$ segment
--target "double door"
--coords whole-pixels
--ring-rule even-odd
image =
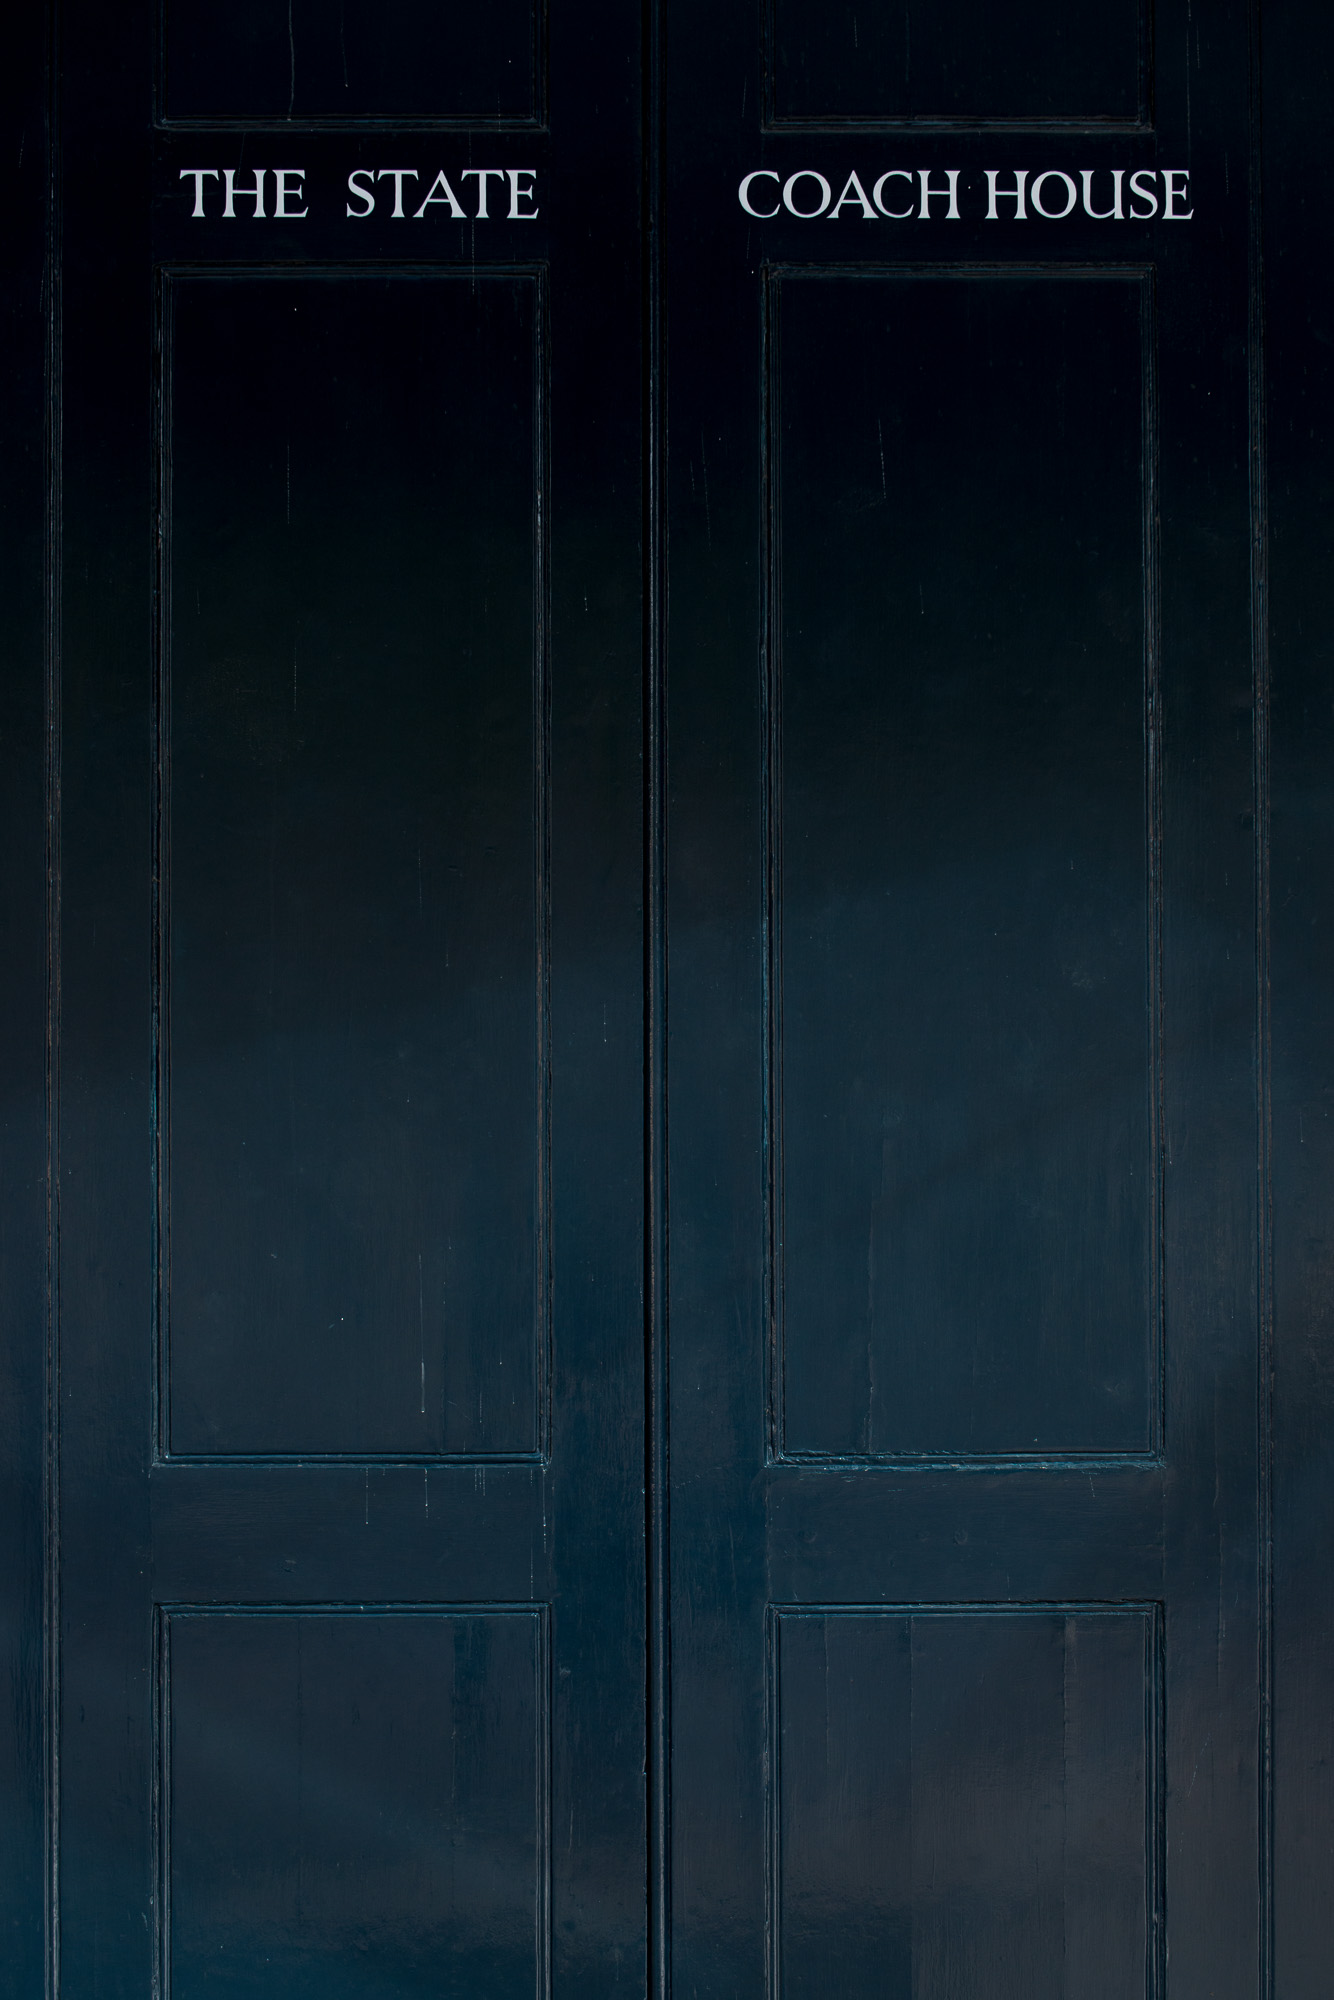
[[[1318,1223],[1322,879],[1301,802],[1328,806],[1306,513],[1309,369],[1266,400],[1264,314],[1304,354],[1296,221],[1262,225],[1259,30],[1240,8],[879,5],[501,0],[481,10],[182,1],[110,11],[66,0],[23,115],[49,139],[47,285],[12,317],[19,547],[12,792],[12,1753],[5,1922],[14,1994],[238,2000],[391,1994],[1157,2000],[1322,1991],[1319,1462]],[[1282,107],[1306,104],[1299,20],[1275,29]],[[1273,157],[1273,213],[1303,185],[1301,122]],[[1280,459],[1271,616],[1268,427]]]

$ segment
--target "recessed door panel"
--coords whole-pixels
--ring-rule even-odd
[[[777,124],[1061,124],[1097,122],[1131,125],[1148,121],[1149,0],[1110,0],[1075,17],[1064,0],[1012,0],[981,7],[954,0],[891,0],[875,7],[844,0],[823,7],[814,0],[772,0],[767,76],[770,120]]]
[[[518,1606],[504,1609],[167,1609],[162,1618],[163,1755],[159,1841],[168,1923],[163,1990],[247,1998],[428,1986],[454,2000],[483,1991],[527,2000],[546,1991],[547,1901],[546,1643],[542,1613]]]
[[[161,113],[172,123],[212,124],[288,120],[308,125],[413,122],[437,124],[535,124],[541,119],[545,15],[541,0],[495,0],[476,8],[419,4],[419,0],[342,0],[332,6],[311,0],[162,0]]]
[[[164,282],[163,534],[167,615],[160,686],[160,1227],[165,1449],[177,1453],[535,1454],[542,1449],[547,1297],[546,732],[540,278],[526,275],[340,276],[172,276]]]
[[[775,1772],[771,1893],[776,1911],[774,1991],[789,2000],[836,1991],[852,2000],[908,2000],[942,1992],[985,1993],[1000,2000],[1079,1995],[1082,2000],[1125,2000],[1152,1991],[1151,1943],[1160,1863],[1157,1846],[1158,1671],[1156,1614],[1151,1607],[991,1609],[779,1607],[769,1621]]]
[[[976,1456],[1150,1451],[1157,1431],[1156,886],[1152,668],[1150,286],[1134,272],[965,274],[945,268],[906,276],[775,272],[768,289],[769,648],[773,1198],[779,1449],[798,1456]]]

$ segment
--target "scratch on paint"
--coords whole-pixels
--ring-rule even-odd
[[[426,1413],[424,1337],[424,1312],[422,1266],[422,1257],[420,1251],[418,1255],[419,1331],[420,1384],[420,1414],[424,1417]]]

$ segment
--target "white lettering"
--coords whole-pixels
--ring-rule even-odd
[[[1063,219],[1069,216],[1076,204],[1077,196],[1075,185],[1070,176],[1059,170],[1046,170],[1035,178],[1030,192],[1034,211],[1045,219]],[[1060,180],[1064,185],[1067,197],[1065,206],[1060,210],[1051,210],[1043,206],[1041,191],[1044,184],[1052,180]]]
[[[460,179],[476,176],[479,184],[476,219],[489,219],[487,205],[487,184],[490,178],[496,178],[503,183],[506,177],[506,170],[493,168],[494,169],[466,169],[461,172]]]
[[[255,204],[254,219],[265,219],[264,200],[264,185],[266,169],[255,169],[255,186],[251,189],[235,187],[235,169],[224,169],[225,202],[223,212],[224,219],[235,219],[234,200],[236,196],[253,199]]]
[[[536,170],[526,169],[507,169],[510,185],[510,204],[508,214],[508,219],[536,219],[540,211],[535,206],[525,211],[519,205],[521,200],[533,201],[535,197],[535,180]],[[520,186],[521,179],[527,180],[528,185]]]
[[[364,219],[372,214],[375,206],[375,198],[373,186],[360,184],[364,182],[370,183],[374,179],[370,170],[353,170],[348,177],[348,192],[366,204],[362,209],[354,209],[349,203],[346,208],[346,215],[355,219]]]
[[[1151,184],[1147,189],[1140,184],[1146,181],[1152,183],[1156,177],[1154,170],[1139,170],[1130,174],[1130,188],[1132,196],[1148,201],[1149,206],[1145,209],[1130,208],[1130,217],[1137,220],[1146,219],[1156,215],[1158,207],[1157,195]]]
[[[451,215],[454,219],[464,219],[465,210],[455,195],[442,169],[437,174],[423,202],[414,215],[414,219],[421,219],[432,202],[447,204]]]
[[[185,179],[193,177],[195,182],[195,199],[192,214],[192,218],[202,218],[205,212],[203,202],[203,183],[206,178],[218,179],[219,173],[218,169],[186,169],[180,171],[180,178]]]
[[[864,219],[873,221],[877,219],[876,212],[867,196],[856,171],[850,174],[847,182],[837,201],[829,211],[829,220],[837,219],[843,206],[858,204]]]
[[[864,219],[956,221],[982,212],[988,220],[1041,218],[1050,222],[1082,217],[1098,221],[1146,220],[1154,216],[1185,221],[1193,216],[1190,170],[1130,170],[1123,167],[986,169],[986,204],[983,212],[977,176],[959,169],[894,167],[874,175],[843,165],[834,177],[810,167],[782,176],[780,170],[762,168],[745,173],[736,188],[742,212],[759,220],[773,220],[785,213],[805,221],[825,216],[833,222],[852,212]]]
[[[905,179],[911,186],[914,176],[906,170],[899,169],[889,171],[881,175],[875,184],[872,192],[875,205],[886,218],[897,220],[910,218],[914,214],[913,199],[910,195],[908,208],[900,210],[890,210],[886,207],[882,193],[887,181],[892,178]]]
[[[745,174],[738,188],[738,198],[741,206],[746,213],[758,219],[770,219],[778,213],[779,201],[777,186],[781,177],[771,170],[756,170]],[[775,184],[775,206],[773,210],[762,211],[753,206],[750,191],[754,183],[762,178],[772,180]]]
[[[1016,200],[1015,220],[1026,220],[1025,189],[1029,170],[1015,170],[1015,187],[1008,191],[998,187],[998,170],[986,170],[988,189],[988,203],[987,220],[998,220],[997,200],[1001,198]]]
[[[274,219],[303,219],[309,214],[308,207],[289,208],[285,205],[289,198],[298,202],[304,202],[304,169],[275,169],[274,173],[275,183],[275,198]],[[289,189],[287,183],[289,179],[295,180],[296,186]]]
[[[1163,210],[1164,220],[1184,220],[1193,218],[1194,209],[1182,210],[1173,207],[1174,201],[1183,201],[1189,199],[1189,170],[1163,170],[1164,197]],[[1174,184],[1181,181],[1187,184],[1179,188]]]
[[[402,204],[402,185],[405,178],[419,179],[418,170],[385,169],[377,171],[376,178],[393,178],[395,198],[391,217],[401,219],[405,216]]]
[[[791,175],[784,185],[782,193],[783,203],[793,215],[803,219],[812,219],[823,214],[829,206],[832,196],[831,186],[822,174],[809,170],[801,170]],[[820,191],[820,202],[818,207],[802,211],[796,206],[794,191],[797,185],[804,180],[815,181]]]
[[[1122,190],[1124,170],[1112,170],[1114,191],[1112,209],[1097,210],[1093,205],[1091,185],[1093,174],[1092,170],[1081,170],[1083,208],[1091,219],[1123,219]]]
[[[919,219],[929,219],[929,203],[932,198],[948,199],[947,220],[959,220],[957,197],[958,170],[946,170],[948,185],[946,189],[932,189],[929,183],[929,170],[919,170],[918,176],[921,192]]]

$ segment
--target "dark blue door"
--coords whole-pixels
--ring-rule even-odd
[[[1329,285],[1321,168],[1334,50],[1317,7],[1166,0],[648,0],[60,2],[14,26],[5,97],[0,864],[0,1477],[11,1512],[1,1545],[0,1992],[74,2000],[1325,2000],[1330,1954],[1330,1089]]]
[[[1269,1976],[1271,1388],[1268,1253],[1266,682],[1254,76],[1245,12],[1115,0],[1085,8],[775,3],[766,10],[676,7],[668,30],[667,261],[671,551],[668,722],[672,1969],[678,1993],[816,2000],[1255,1995]]]
[[[60,1752],[51,1830],[62,1991],[127,1995],[639,1994],[644,1986],[639,661],[639,93],[636,21],[614,9],[299,7],[175,0],[162,10],[66,7],[60,22],[59,405],[62,428],[59,997],[54,1023],[59,1315],[54,1364],[51,1721]]]

